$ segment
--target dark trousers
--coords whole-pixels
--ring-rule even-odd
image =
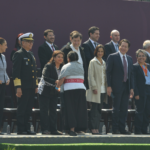
[[[112,121],[112,129],[113,131],[120,130],[120,132],[124,132],[125,130],[125,124],[127,116],[128,104],[129,100],[129,96],[128,81],[126,82],[124,82],[122,88],[119,93],[117,93],[113,92],[114,96],[113,102],[113,106]]]
[[[35,90],[34,88],[24,89],[22,87],[22,94],[21,98],[18,98],[18,102],[17,115],[17,120],[18,132],[23,132],[29,130],[30,128],[28,123],[30,115],[31,115],[34,102]]]
[[[4,105],[5,95],[6,83],[2,83],[1,85],[0,83],[0,127],[2,125],[3,113],[3,109]]]
[[[97,103],[91,102],[91,106],[90,119],[90,128],[93,129],[99,129],[100,122],[101,116],[101,110],[103,107],[103,103],[106,93],[102,93],[101,96],[101,103]]]
[[[60,93],[61,101],[61,128],[62,126],[61,130],[63,131],[65,128],[65,106],[64,93]]]
[[[135,132],[137,132],[141,131],[143,133],[147,133],[147,128],[149,124],[150,107],[150,85],[146,85],[146,88],[144,96],[140,96],[139,94],[140,99],[138,100],[135,99],[136,110],[135,121]]]
[[[40,112],[41,124],[41,128],[42,132],[46,130],[50,131],[52,132],[57,131],[57,126],[56,128],[57,122],[57,111],[56,113],[58,99],[57,96],[52,96],[49,98],[42,95],[39,95],[40,107]]]

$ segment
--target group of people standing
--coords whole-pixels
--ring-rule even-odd
[[[56,124],[57,112],[56,114],[57,102],[57,97],[61,96],[61,107],[63,111],[65,123],[65,130],[72,136],[76,136],[77,132],[86,131],[88,122],[87,113],[87,102],[90,102],[91,109],[89,119],[89,127],[93,135],[100,134],[99,129],[101,114],[101,110],[103,107],[103,103],[107,103],[109,97],[111,97],[113,101],[112,126],[112,134],[131,134],[130,132],[125,130],[125,128],[129,99],[134,98],[136,107],[135,124],[135,134],[150,134],[146,131],[149,124],[149,118],[150,112],[149,108],[150,104],[150,40],[144,41],[143,48],[136,51],[137,63],[133,65],[132,57],[126,54],[130,47],[130,42],[125,39],[120,40],[120,32],[114,29],[110,34],[111,41],[104,46],[98,43],[100,35],[100,31],[98,27],[92,26],[88,31],[89,39],[82,44],[82,34],[77,31],[70,32],[70,40],[60,51],[55,43],[54,45],[55,38],[54,31],[50,29],[44,30],[44,36],[45,42],[38,48],[38,54],[41,66],[42,74],[39,84],[36,73],[36,61],[32,52],[31,51],[33,44],[33,33],[18,34],[16,47],[11,54],[11,59],[13,63],[13,73],[14,85],[16,89],[16,95],[18,99],[17,118],[18,134],[35,134],[35,132],[30,131],[29,128],[28,121],[32,110],[34,97],[35,92],[39,94],[41,125],[42,134],[47,134],[62,135],[62,132],[57,131]],[[5,58],[3,54],[1,54],[0,67],[0,77],[1,82],[0,87],[0,96],[3,97],[2,104],[4,101],[4,95],[2,95],[6,84],[9,85],[9,79],[6,71]],[[0,53],[4,53],[7,47],[6,39],[0,38]],[[3,108],[0,109],[1,113]]]

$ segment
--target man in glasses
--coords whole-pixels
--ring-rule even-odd
[[[37,93],[37,88],[38,82],[36,75],[36,62],[34,57],[31,51],[33,44],[33,33],[26,33],[19,37],[19,39],[21,42],[21,49],[17,51],[14,55],[12,60],[13,62],[13,75],[14,85],[16,89],[16,95],[18,99],[17,116],[17,122],[18,130],[17,134],[21,134],[20,135],[24,134],[28,134],[32,135],[36,134],[36,133],[29,130],[30,128],[28,122],[30,115],[31,115],[33,106],[35,93]]]
[[[38,50],[38,54],[41,66],[41,70],[43,70],[44,67],[51,58],[54,51],[57,50],[58,50],[58,46],[54,44],[55,38],[54,31],[50,29],[48,29],[44,31],[44,36],[45,42],[40,46]]]

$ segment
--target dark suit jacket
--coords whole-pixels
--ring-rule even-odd
[[[85,57],[87,65],[88,68],[90,62],[94,57],[94,51],[95,49],[91,41],[89,40],[88,40],[82,44],[82,46],[84,49]],[[97,45],[99,44],[98,42]]]
[[[104,60],[107,61],[108,56],[113,53],[116,53],[116,50],[113,43],[112,42],[111,40],[109,43],[105,44],[104,49],[105,47],[105,55],[103,57]]]
[[[135,96],[139,95],[140,96],[144,96],[145,94],[145,90],[146,86],[145,82],[146,82],[145,76],[143,70],[139,64],[137,63],[136,62],[133,66],[134,80],[134,94]],[[149,72],[150,70],[150,66],[148,63],[147,65]]]
[[[56,63],[50,63],[46,64],[42,72],[42,76],[43,75],[45,81],[54,85],[55,85],[56,80],[58,80],[58,75],[56,71],[55,64]],[[55,96],[53,95],[58,95],[58,93],[55,89],[55,87],[49,86],[47,86],[45,85],[43,90],[41,94],[42,95],[48,97]],[[62,66],[61,64],[60,68],[61,70]]]
[[[47,62],[51,59],[53,52],[50,48],[46,43],[45,41],[39,48],[38,50],[38,54],[41,66],[41,69],[42,71],[45,65],[46,63],[47,65]],[[55,50],[58,50],[58,46],[54,44]]]
[[[107,60],[106,65],[106,69],[107,81],[108,87],[111,87],[113,91],[113,92],[118,93],[122,88],[124,76],[123,64],[120,56],[119,52],[117,52],[113,54],[110,54]],[[132,57],[127,55],[126,55],[127,56],[128,64],[128,76],[129,90],[132,89],[133,89],[133,64]]]
[[[82,57],[84,72],[84,83],[87,89],[88,89],[88,80],[87,77],[88,79],[87,69],[85,57],[84,51],[82,47],[79,47],[81,56]],[[61,50],[64,54],[64,63],[67,64],[68,63],[67,58],[67,54],[71,51],[73,50],[71,49],[70,45],[66,45],[66,46],[61,49]]]

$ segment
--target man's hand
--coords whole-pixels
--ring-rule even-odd
[[[10,81],[9,79],[6,83],[6,85],[9,85]]]
[[[97,94],[97,90],[93,90],[93,93],[96,94]]]
[[[36,88],[35,91],[35,93],[38,93],[38,88]]]
[[[56,86],[59,87],[62,85],[65,79],[65,77],[60,79],[59,78],[58,82]]]
[[[111,87],[107,87],[107,95],[110,96],[111,96],[112,90],[112,88]]]
[[[17,88],[16,96],[19,98],[22,96],[22,92],[21,88]]]
[[[2,84],[2,81],[0,79],[0,84]]]
[[[132,99],[134,95],[134,92],[132,88],[130,91],[130,99]]]
[[[135,96],[135,99],[138,100],[139,100],[139,95]]]

